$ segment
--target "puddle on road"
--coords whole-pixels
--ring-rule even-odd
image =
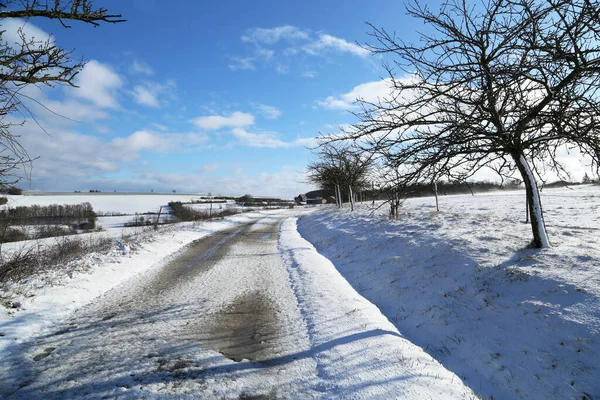
[[[279,334],[279,330],[276,312],[269,301],[258,292],[252,292],[235,299],[233,303],[213,315],[215,325],[207,341],[208,345],[230,359],[238,362],[244,359],[252,361],[264,361],[273,357],[274,350]]]

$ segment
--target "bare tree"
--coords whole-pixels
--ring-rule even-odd
[[[390,209],[389,216],[390,219],[398,219],[400,206],[403,204],[406,197],[406,191],[407,187],[404,183],[399,171],[396,167],[387,165],[389,166],[383,166],[379,171],[379,179],[380,183],[378,187],[377,197],[383,196],[386,200],[380,205],[389,204]]]
[[[66,85],[77,87],[73,80],[86,63],[81,60],[73,60],[72,53],[58,46],[49,38],[40,38],[28,37],[21,27],[17,33],[18,39],[8,42],[6,36],[6,31],[0,26],[0,184],[4,186],[18,182],[18,178],[12,175],[14,169],[20,165],[27,165],[32,161],[27,152],[21,145],[18,136],[13,133],[12,127],[23,124],[27,119],[35,119],[35,115],[25,105],[24,99],[30,99],[21,90],[28,85],[40,85],[45,86]],[[95,26],[105,23],[118,23],[124,21],[119,14],[111,14],[104,8],[95,8],[90,0],[0,0],[0,25],[8,18],[45,18],[58,20],[63,27],[69,28],[68,21],[78,21]],[[8,117],[16,116],[16,121]]]
[[[346,193],[352,210],[354,210],[354,193],[368,186],[366,179],[369,169],[372,163],[370,157],[365,157],[359,152],[354,151],[349,147],[328,145],[324,145],[319,148],[319,160],[308,165],[308,176],[310,181],[318,185],[324,190],[332,188],[336,194],[336,199],[338,203],[338,207],[342,207],[343,203],[343,198],[342,193]]]
[[[373,153],[384,152],[398,165],[403,166],[404,183],[430,182],[441,176],[463,181],[484,167],[490,167],[502,177],[509,177],[518,170],[525,184],[535,247],[550,246],[545,227],[537,181],[547,169],[568,176],[556,155],[566,145],[589,156],[597,170],[600,153],[599,123],[600,117],[600,2],[587,0],[490,0],[476,5],[460,0],[449,0],[436,12],[416,2],[408,4],[408,13],[426,23],[432,33],[424,33],[417,44],[408,44],[387,31],[371,25],[374,44],[366,46],[374,53],[393,56],[395,62],[385,65],[389,74],[390,95],[376,102],[358,101],[362,106],[357,124],[345,132],[344,139],[362,143],[363,149]]]

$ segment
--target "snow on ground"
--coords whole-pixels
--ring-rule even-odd
[[[291,218],[282,223],[279,249],[283,254],[290,276],[290,280],[306,327],[310,345],[305,353],[316,361],[318,385],[325,398],[386,399],[394,398],[417,399],[463,399],[476,398],[471,390],[466,387],[456,375],[448,371],[422,349],[406,340],[375,306],[357,293],[339,273],[328,259],[319,254],[311,244],[302,238],[297,231],[295,218]]]
[[[0,330],[7,335],[0,338],[0,359],[8,360],[9,368],[0,371],[0,376],[15,376],[15,366],[22,365],[23,388],[12,397],[27,398],[43,392],[50,398],[83,397],[92,399],[109,397],[136,398],[272,398],[335,398],[376,399],[405,398],[465,399],[475,397],[456,375],[448,371],[420,348],[408,342],[375,306],[356,293],[330,262],[301,237],[296,229],[297,210],[275,210],[266,212],[239,215],[220,222],[210,222],[157,234],[151,243],[142,243],[137,251],[111,255],[90,260],[98,264],[53,288],[33,288],[35,297],[22,300],[22,307],[11,316],[0,317]],[[175,264],[163,269],[166,256],[193,240],[212,232],[232,227],[231,234],[216,237],[217,244],[201,255],[189,256],[207,263],[194,274],[187,259],[179,261],[187,279],[175,279],[176,287],[164,287]],[[243,344],[259,335],[262,340],[275,343],[273,348],[254,345],[244,353]],[[268,226],[286,217],[276,241]],[[234,241],[238,234],[243,238],[217,258],[211,259],[229,241]],[[274,332],[256,320],[285,323]],[[0,394],[10,395],[18,386],[19,381],[6,385]],[[87,306],[81,306],[112,287],[117,288]],[[14,345],[36,333],[28,348]],[[237,315],[253,315],[245,318],[251,324],[238,326]],[[252,220],[256,222],[248,228],[238,228],[238,223]],[[64,320],[63,324],[41,330],[56,320]]]
[[[181,194],[129,194],[107,193],[34,193],[36,194],[14,195],[5,195],[9,201],[4,207],[11,207],[36,205],[45,206],[53,204],[78,204],[86,202],[90,202],[95,212],[129,214],[152,212],[158,212],[161,206],[165,206],[171,201],[189,202],[199,198],[199,195]]]
[[[600,269],[600,187],[584,186],[572,189],[545,189],[541,195],[552,248],[540,250],[527,248],[532,236],[530,226],[524,223],[524,191],[440,197],[440,213],[435,212],[435,200],[431,198],[407,199],[399,221],[387,221],[385,207],[373,213],[364,203],[357,212],[329,210],[301,217],[298,223],[299,232],[327,257],[358,292],[376,305],[408,340],[420,346],[485,398],[596,399],[600,397]]]
[[[11,296],[11,301],[20,303],[21,307],[17,309],[9,309],[0,306],[0,360],[4,351],[8,351],[12,345],[19,344],[46,327],[63,318],[73,311],[115,286],[161,263],[169,255],[175,252],[187,244],[217,231],[263,216],[265,212],[241,214],[214,221],[180,224],[164,230],[141,241],[137,239],[119,242],[116,248],[106,255],[91,254],[79,261],[77,269],[86,271],[70,277],[61,277],[56,286],[50,287],[47,284],[48,277],[32,279],[14,291],[2,295],[17,293],[19,297]]]

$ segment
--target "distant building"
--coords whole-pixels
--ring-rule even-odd
[[[298,196],[294,198],[295,202],[300,205],[307,204],[307,198],[306,194],[299,194]]]
[[[305,194],[301,194],[294,198],[297,204],[322,204],[335,203],[335,199],[331,196],[327,196],[324,191],[320,190],[315,190],[317,191],[312,191]]]
[[[306,205],[307,204],[327,204],[327,200],[323,198],[310,198],[312,199],[307,199]]]

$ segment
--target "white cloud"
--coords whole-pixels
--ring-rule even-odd
[[[235,112],[228,116],[222,116],[218,115],[198,117],[191,121],[199,128],[206,130],[217,130],[223,128],[240,128],[250,126],[254,124],[254,116],[248,113],[239,112]]]
[[[231,57],[232,63],[227,66],[233,71],[240,70],[256,70],[256,63],[261,62],[265,63],[274,57],[275,51],[267,49],[261,47],[257,47],[254,51],[254,55],[250,57]]]
[[[155,82],[147,82],[143,84],[136,85],[133,89],[131,93],[137,103],[149,107],[160,108],[162,104],[158,97],[171,93],[176,84],[172,81],[167,81],[166,85]]]
[[[134,97],[135,101],[139,104],[151,107],[159,108],[160,106],[156,93],[153,93],[149,88],[139,85],[134,87],[132,94]]]
[[[108,118],[109,115],[107,111],[89,103],[73,97],[73,92],[78,90],[77,88],[65,87],[67,95],[63,101],[49,99],[46,94],[55,89],[30,85],[21,88],[19,93],[25,96],[21,99],[31,111],[35,114],[37,119],[47,125],[61,129],[66,126],[70,126],[77,122],[92,122],[101,119]]]
[[[39,157],[33,164],[33,173],[36,180],[46,182],[50,185],[57,180],[74,181],[81,178],[92,179],[98,179],[102,174],[115,172],[121,170],[129,163],[140,158],[142,152],[149,152],[161,154],[177,151],[195,149],[204,146],[208,139],[205,135],[197,133],[162,133],[146,130],[139,130],[127,136],[112,139],[82,134],[71,130],[63,130],[50,129],[50,137],[35,124],[27,124],[22,127],[17,127],[15,134],[20,134],[22,138],[22,143],[32,158]]]
[[[289,66],[285,64],[277,63],[276,67],[275,68],[276,72],[283,75],[287,74],[289,71]]]
[[[314,78],[316,77],[316,73],[313,71],[305,71],[302,75],[303,77],[308,78]]]
[[[155,127],[157,129],[161,131],[166,131],[169,129],[166,126],[158,123],[153,122],[153,123],[150,124]]]
[[[150,151],[156,153],[168,153],[182,148],[183,147],[187,149],[196,148],[206,143],[208,139],[205,135],[194,133],[170,133],[158,132],[147,130],[139,130],[128,136],[116,138],[111,141],[110,145],[126,150],[135,154],[141,151]]]
[[[278,42],[283,39],[288,40],[307,40],[309,37],[308,33],[294,26],[287,25],[273,28],[253,28],[248,30],[246,34],[241,37],[241,40],[245,42],[261,43],[270,45]]]
[[[205,175],[199,176],[191,174],[183,174],[148,172],[141,175],[139,182],[127,182],[128,190],[147,191],[153,189],[167,192],[177,188],[177,192],[208,193],[224,195],[237,195],[250,194],[258,196],[276,196],[292,198],[300,193],[304,193],[310,190],[304,170],[304,166],[295,167],[289,166],[283,166],[280,170],[252,175],[247,173],[248,166],[244,165],[233,169],[227,176]]]
[[[244,57],[246,58],[238,57],[232,57],[232,63],[227,66],[233,71],[242,70],[255,70],[256,68],[254,64],[254,63],[256,59],[255,57]]]
[[[104,135],[112,134],[113,132],[113,131],[110,127],[103,125],[97,125],[95,128],[96,132],[97,132]]]
[[[317,104],[322,107],[328,109],[348,110],[357,107],[354,103],[358,98],[370,102],[375,102],[387,96],[391,93],[391,82],[389,78],[377,81],[369,82],[354,87],[350,92],[337,96],[330,96],[323,100],[317,101]]]
[[[258,108],[263,115],[268,119],[276,119],[280,117],[281,115],[281,111],[275,107],[263,104],[259,104],[261,105],[258,105]]]
[[[210,165],[205,165],[201,167],[198,171],[198,173],[203,174],[203,173],[212,172],[218,170],[219,166],[218,164],[208,164]]]
[[[154,73],[153,69],[146,63],[145,62],[134,59],[132,64],[130,68],[130,71],[135,74],[139,74],[149,76],[153,75]]]
[[[119,107],[117,99],[117,92],[123,85],[123,81],[119,75],[110,67],[95,60],[91,60],[85,66],[75,79],[75,83],[80,87],[75,90],[71,91],[75,96],[89,101],[101,108],[110,108],[115,109]]]
[[[343,39],[326,34],[321,34],[317,40],[303,47],[303,50],[309,54],[314,55],[320,55],[325,52],[334,51],[344,53],[348,53],[365,59],[370,53],[369,51],[353,43],[351,43]]]
[[[16,48],[20,48],[22,43],[20,33],[22,33],[27,41],[45,42],[49,39],[51,43],[54,42],[54,37],[40,28],[36,26],[29,21],[17,18],[3,18],[0,25],[0,30],[4,31],[2,34],[2,40],[7,42],[9,46]]]
[[[239,144],[250,147],[263,148],[285,148],[307,146],[314,145],[315,141],[314,138],[300,138],[290,142],[283,141],[277,137],[277,134],[271,133],[257,133],[249,132],[243,128],[234,128],[231,132],[238,141]]]
[[[232,70],[256,70],[260,62],[273,67],[279,74],[285,74],[289,72],[290,65],[297,65],[302,62],[302,55],[318,56],[325,57],[332,53],[341,53],[366,58],[371,52],[355,44],[329,34],[322,33],[318,34],[310,30],[305,30],[288,25],[271,28],[251,28],[240,38],[244,42],[251,43],[251,55],[244,57],[234,56],[228,67]],[[306,77],[314,77],[314,71],[304,73]],[[285,42],[282,46],[279,42]]]

